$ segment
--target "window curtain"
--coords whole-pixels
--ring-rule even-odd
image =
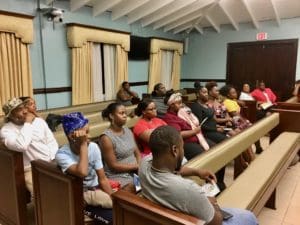
[[[86,48],[90,45],[86,43],[101,43],[115,46],[114,47],[114,59],[115,63],[111,64],[115,69],[110,68],[104,66],[104,73],[107,77],[106,71],[110,74],[115,74],[114,78],[108,81],[112,83],[105,84],[105,90],[107,84],[111,92],[110,96],[104,96],[105,100],[109,98],[115,99],[115,95],[116,91],[123,81],[128,79],[128,58],[127,54],[130,48],[130,38],[129,33],[113,31],[108,31],[95,27],[89,27],[79,24],[72,24],[67,26],[67,37],[68,45],[72,50],[72,105],[90,103],[94,101],[93,90],[95,90],[94,84],[87,85],[87,83],[77,84],[79,82],[93,79],[93,67],[91,64],[82,66],[83,63],[92,62],[94,59],[89,58],[94,56],[91,48]],[[112,56],[105,55],[107,52],[111,52],[108,47],[104,47],[103,51],[105,56],[104,63],[108,62],[112,62]],[[83,99],[80,98],[82,89],[86,90],[88,93],[83,94]],[[82,59],[85,55],[88,59]],[[98,93],[100,89],[96,89]],[[88,76],[87,77],[83,79],[84,76]],[[76,50],[77,48],[82,50]],[[78,62],[80,65],[76,65]]]
[[[0,32],[0,90],[0,103],[1,107],[8,99],[15,97],[26,96],[32,96],[33,94],[32,86],[31,67],[29,48],[29,45],[22,43],[21,39],[16,37],[14,33]],[[0,115],[3,115],[2,106],[0,110]]]
[[[163,58],[162,57],[162,51],[173,51],[172,65],[171,80],[171,84],[169,88],[174,88],[172,89],[178,90],[180,86],[180,65],[181,61],[180,59],[183,52],[183,43],[174,41],[169,41],[157,39],[151,39],[150,53],[149,72],[149,76],[148,91],[150,94],[153,90],[154,85],[160,82],[161,82],[161,77],[165,75],[162,74],[162,64],[166,64],[162,62]]]
[[[103,82],[102,78],[103,74],[102,67],[102,56],[101,58],[102,53],[101,44],[93,44],[93,50],[92,48],[93,53],[92,62],[92,73],[93,95],[93,101],[95,102],[104,101],[103,86]]]
[[[93,102],[92,101],[93,96],[92,89],[93,91],[92,80],[92,42],[88,42],[80,48],[72,48],[72,101],[73,105],[80,104],[85,104]]]
[[[169,51],[163,50],[161,51],[162,55],[161,72],[160,71],[161,76],[160,76],[161,78],[160,82],[164,84],[167,90],[172,88],[173,87],[172,80],[173,60],[173,56],[174,52],[173,51]]]
[[[115,85],[116,75],[116,70],[115,66],[116,62],[116,47],[113,45],[109,45],[105,44],[103,47],[104,55],[104,60],[105,88],[105,100],[111,100],[116,98],[116,89],[117,89]]]
[[[29,44],[33,43],[33,18],[34,17],[11,12],[7,13],[1,10],[0,15],[0,107],[0,116],[4,114],[2,110],[2,105],[10,98],[24,96],[33,96],[32,83],[31,66]]]

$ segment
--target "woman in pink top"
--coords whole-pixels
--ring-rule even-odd
[[[133,132],[137,141],[141,146],[140,150],[141,148],[142,154],[141,152],[142,157],[143,157],[150,154],[151,150],[148,144],[149,143],[149,139],[151,134],[154,129],[160,126],[167,125],[164,121],[158,118],[157,117],[157,112],[155,103],[150,99],[146,99],[139,103],[135,111],[136,116],[141,116],[140,120],[136,123],[133,129]]]

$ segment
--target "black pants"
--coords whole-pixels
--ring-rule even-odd
[[[205,137],[211,140],[217,144],[227,139],[227,136],[224,134],[217,131],[204,131],[203,133]]]
[[[187,142],[185,143],[184,144],[184,156],[185,156],[187,160],[189,160],[200,154],[205,151],[201,145],[197,143]],[[209,147],[211,147],[215,145],[215,143],[209,139],[206,138],[207,144],[208,142]]]

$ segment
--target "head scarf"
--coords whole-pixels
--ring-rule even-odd
[[[178,101],[182,100],[182,96],[181,98],[182,94],[180,93],[175,93],[171,95],[167,103],[168,107],[169,106],[177,101]]]
[[[23,104],[23,101],[21,99],[17,98],[13,98],[9,100],[3,105],[2,109],[5,114],[5,117],[8,118],[13,110],[17,108],[19,106]]]
[[[88,119],[85,118],[81,112],[75,112],[71,113],[63,115],[62,119],[62,123],[65,134],[68,135],[78,129],[83,128],[87,123],[88,125]]]

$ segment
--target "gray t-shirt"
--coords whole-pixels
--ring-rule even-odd
[[[141,164],[139,168],[139,175],[142,188],[142,192],[145,197],[155,202],[177,211],[185,212],[186,213],[192,215],[209,223],[213,219],[215,211],[212,205],[208,199],[205,195],[200,186],[191,180],[182,177],[168,172],[159,172],[151,168],[152,164],[152,157],[147,157],[143,159]]]

